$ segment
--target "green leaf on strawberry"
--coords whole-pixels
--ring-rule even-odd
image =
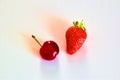
[[[84,30],[87,30],[85,28],[85,24],[83,23],[83,19],[81,22],[75,21],[73,22],[74,26],[75,26]]]

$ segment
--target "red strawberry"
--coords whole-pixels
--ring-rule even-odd
[[[69,54],[73,54],[78,50],[81,48],[87,37],[86,29],[85,28],[83,23],[83,19],[80,23],[77,21],[73,22],[74,26],[71,26],[66,32],[66,39],[67,51]]]

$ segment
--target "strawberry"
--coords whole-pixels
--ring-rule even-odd
[[[67,51],[69,54],[73,54],[81,48],[87,37],[86,29],[85,28],[83,23],[83,19],[80,23],[77,21],[75,21],[73,22],[74,26],[72,26],[69,28],[68,29],[66,32],[66,39]]]

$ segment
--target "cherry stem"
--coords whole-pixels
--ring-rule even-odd
[[[40,42],[38,40],[33,34],[32,37],[40,46],[42,46]]]

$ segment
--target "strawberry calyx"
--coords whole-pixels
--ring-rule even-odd
[[[83,20],[80,21],[82,22],[74,21],[73,22],[74,26],[78,27],[79,28],[80,28],[85,31],[86,30],[85,25],[83,22]]]

